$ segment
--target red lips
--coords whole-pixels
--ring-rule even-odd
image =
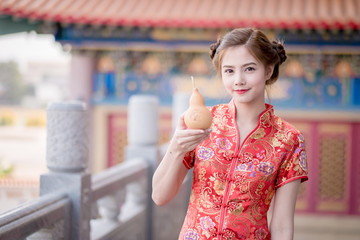
[[[248,89],[243,89],[239,90],[233,90],[238,94],[244,94],[250,90]]]

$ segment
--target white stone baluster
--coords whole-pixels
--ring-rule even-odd
[[[158,121],[158,98],[154,96],[148,95],[136,95],[131,97],[129,101],[128,112],[128,142],[130,146],[136,145],[134,146],[157,145],[159,136]]]
[[[149,162],[152,168],[156,165],[159,160],[159,148],[158,144],[159,140],[159,102],[157,96],[143,95],[135,95],[130,98],[128,108],[128,145],[126,148],[126,161],[130,161],[135,158],[139,157],[144,158]],[[145,189],[150,189],[151,178],[144,181],[139,181],[132,183],[127,186],[127,198],[124,207],[127,211],[134,211],[148,205],[148,214],[149,218],[145,220],[143,224],[147,224],[146,229],[148,239],[152,239],[152,220],[150,219],[152,210],[151,205],[150,193]]]
[[[140,157],[144,157],[150,161],[152,165],[158,160],[158,148],[159,132],[158,119],[159,121],[158,112],[158,99],[156,96],[144,95],[135,95],[130,98],[129,102],[128,111],[128,145],[126,148],[126,155],[125,159],[130,160],[134,158]]]
[[[126,197],[126,188],[122,188],[122,189],[113,194],[104,197],[98,200],[99,211],[101,218],[105,220],[106,221],[115,222],[119,221],[119,217],[121,213],[121,209],[125,201]]]

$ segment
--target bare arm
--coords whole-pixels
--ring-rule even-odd
[[[290,182],[281,187],[276,190],[274,202],[274,207],[271,222],[270,228],[271,234],[271,238],[275,240],[292,240],[294,232],[294,214],[297,195],[300,184],[300,180],[296,180],[291,182]]]
[[[153,186],[152,197],[153,201],[158,205],[165,205],[176,195],[188,171],[188,170],[183,163],[183,159],[186,153],[194,149],[200,143],[209,137],[210,130],[200,130],[186,129],[183,116],[181,116],[178,125],[171,142],[164,157],[155,172],[153,177],[152,186]]]

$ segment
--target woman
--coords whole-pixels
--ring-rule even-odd
[[[182,116],[164,158],[153,176],[153,199],[156,204],[163,205],[170,201],[177,193],[189,169],[194,167],[192,190],[187,214],[180,234],[179,239],[265,239],[286,240],[293,239],[293,227],[295,204],[300,182],[307,180],[306,156],[303,137],[298,130],[275,115],[272,106],[265,103],[265,88],[277,80],[279,73],[279,66],[287,59],[284,48],[281,42],[272,42],[259,30],[248,28],[232,30],[211,47],[210,56],[227,92],[232,96],[231,102],[210,107],[213,117],[211,129],[203,130],[187,129]],[[267,213],[273,198],[273,208],[270,229],[268,228]]]

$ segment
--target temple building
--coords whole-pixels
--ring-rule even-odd
[[[195,77],[198,89],[205,96],[207,106],[229,101],[221,82],[217,77],[208,55],[209,45],[217,40],[218,36],[236,27],[254,27],[262,29],[271,38],[284,40],[288,55],[288,59],[281,68],[279,81],[271,87],[269,100],[275,107],[276,113],[296,126],[302,131],[306,138],[310,180],[301,187],[297,204],[297,211],[307,213],[350,215],[360,215],[360,153],[356,150],[360,149],[360,0],[230,0],[224,1],[208,0],[53,0],[9,0],[0,2],[0,34],[24,31],[35,31],[40,34],[53,34],[66,50],[72,53],[72,97],[87,102],[91,110],[92,128],[92,170],[96,172],[123,161],[126,142],[127,108],[129,97],[135,94],[149,94],[158,96],[161,107],[160,116],[160,144],[168,142],[172,132],[172,116],[171,107],[174,93],[191,91],[190,75]]]

